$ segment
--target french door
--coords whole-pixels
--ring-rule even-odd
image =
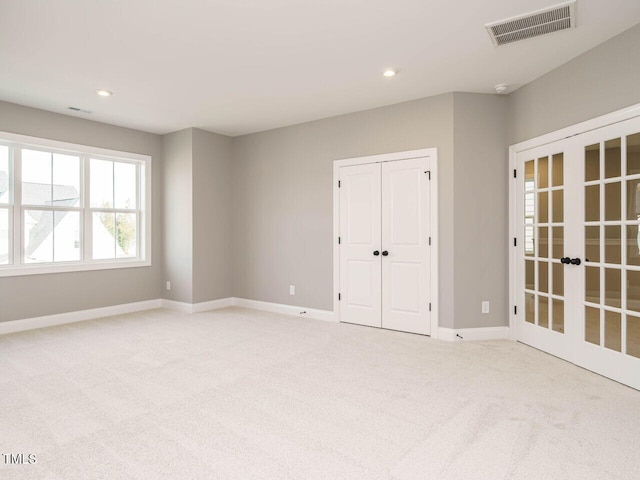
[[[430,211],[429,158],[410,159],[341,167],[340,175],[340,320],[345,322],[429,335],[431,322],[430,315]]]
[[[516,335],[518,340],[640,390],[640,237],[638,229],[640,217],[640,119],[634,118],[516,154],[516,223],[517,227],[516,300]]]

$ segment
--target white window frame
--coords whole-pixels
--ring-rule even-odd
[[[0,277],[29,275],[139,267],[151,266],[152,226],[152,200],[151,196],[152,164],[152,156],[100,148],[10,133],[0,131],[0,145],[9,145],[9,222],[11,229],[9,242],[9,265],[0,265]],[[59,208],[54,206],[38,207],[22,205],[20,157],[24,147],[80,156],[80,206]],[[24,244],[23,213],[25,209],[29,210],[34,209],[76,211],[80,212],[80,250],[81,260],[70,262],[32,263],[23,263]],[[90,193],[89,164],[91,158],[137,164],[138,189],[137,208],[133,210],[91,208],[89,198]],[[94,211],[107,211],[117,213],[138,213],[137,226],[137,257],[92,260],[92,215]]]

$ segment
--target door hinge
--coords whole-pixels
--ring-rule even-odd
[[[338,244],[341,244],[341,238],[339,235],[338,240]]]
[[[339,293],[338,298],[339,301],[341,301],[341,293]]]
[[[517,176],[517,171],[515,168],[513,171],[513,177],[516,178]]]
[[[429,246],[431,246],[431,241],[432,243],[431,238],[432,237],[429,237],[428,242]]]
[[[431,173],[430,171],[426,171],[423,173],[428,174],[428,177],[430,181],[431,179]]]
[[[514,315],[517,315],[517,306],[514,306]]]
[[[514,240],[514,247],[517,246],[517,239],[515,236],[513,240]]]
[[[338,184],[338,188],[341,188],[341,182],[339,179]]]
[[[432,305],[430,301],[429,303],[429,310],[431,313],[432,309]]]

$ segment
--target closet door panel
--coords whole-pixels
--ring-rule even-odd
[[[342,322],[381,327],[381,264],[380,260],[381,228],[381,167],[379,163],[344,167],[340,170],[340,228],[341,236],[340,259],[340,283],[341,287],[340,316]]]
[[[383,163],[382,171],[382,327],[390,329],[430,335],[429,295],[430,291],[429,276],[430,257],[429,236],[429,158],[419,158]]]

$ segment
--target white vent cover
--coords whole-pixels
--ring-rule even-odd
[[[575,16],[575,0],[564,3],[526,14],[495,22],[485,25],[490,35],[494,45],[498,46],[562,30],[576,27]]]

